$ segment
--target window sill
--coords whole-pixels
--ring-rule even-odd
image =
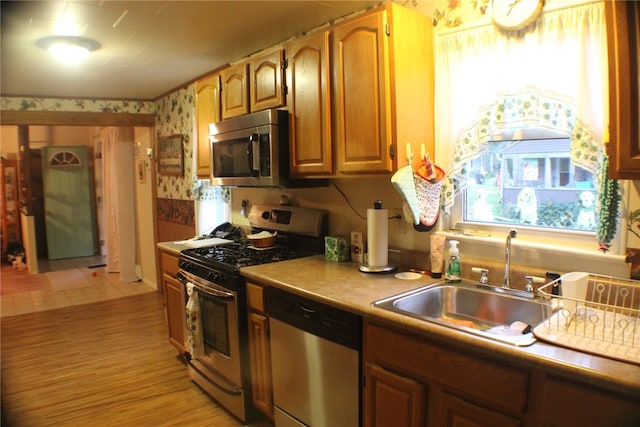
[[[534,242],[517,238],[512,240],[511,263],[526,266],[560,272],[583,271],[612,276],[630,278],[630,264],[626,263],[624,255],[606,253],[596,250],[587,250],[578,248],[556,245],[543,242]],[[447,240],[459,240],[460,253],[463,263],[465,256],[503,262],[505,255],[505,238],[486,236],[471,235],[458,231],[441,232],[446,236]],[[445,257],[447,249],[445,247]]]

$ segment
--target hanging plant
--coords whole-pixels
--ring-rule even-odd
[[[597,212],[597,219],[596,232],[600,248],[604,253],[609,250],[611,242],[615,236],[617,229],[619,213],[619,205],[621,198],[619,191],[619,184],[617,180],[608,179],[609,159],[605,153],[602,160],[602,165],[600,169],[598,197]]]

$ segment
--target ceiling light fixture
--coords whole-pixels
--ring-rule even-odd
[[[99,48],[100,44],[92,39],[76,36],[50,36],[42,38],[36,41],[36,45],[47,50],[55,57],[65,63],[69,63],[74,64],[79,62],[86,58],[91,52]]]

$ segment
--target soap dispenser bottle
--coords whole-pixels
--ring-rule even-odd
[[[459,254],[459,250],[457,246],[460,242],[456,240],[451,240],[449,243],[450,246],[447,261],[447,266],[445,276],[445,280],[449,282],[456,282],[461,281],[461,262]]]

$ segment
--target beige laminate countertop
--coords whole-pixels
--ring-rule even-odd
[[[630,396],[636,400],[640,394],[640,366],[593,355],[539,341],[529,347],[517,347],[458,331],[454,329],[391,312],[371,306],[374,301],[439,281],[426,276],[416,280],[397,279],[393,273],[381,274],[371,274],[360,272],[356,263],[350,262],[341,263],[326,261],[323,255],[309,257],[242,268],[240,273],[249,280],[276,287],[325,303],[382,323],[464,350],[472,350],[477,353],[504,360],[524,367],[541,369],[579,381]]]
[[[204,239],[189,240],[175,241],[171,241],[161,242],[157,243],[157,247],[163,250],[178,256],[182,250],[198,247],[203,247],[216,245],[221,244],[230,243],[234,242],[232,240],[217,238],[208,238]]]
[[[160,249],[173,254],[177,256],[179,256],[180,252],[181,251],[188,248],[183,244],[178,244],[174,242],[159,242],[157,245]]]

